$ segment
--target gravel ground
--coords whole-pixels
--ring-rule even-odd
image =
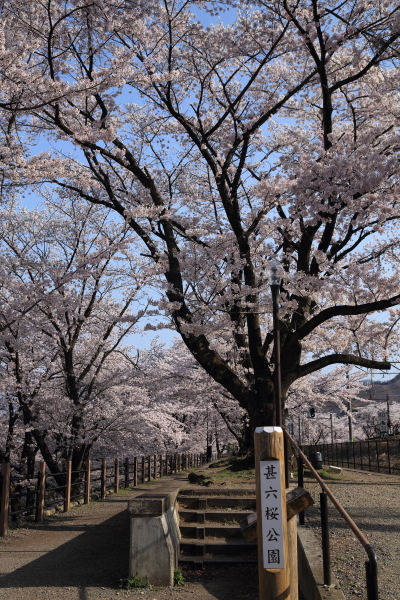
[[[238,598],[248,600],[258,600],[256,567],[252,565],[200,571],[189,570],[184,573],[188,583],[182,587],[125,591],[118,588],[120,578],[127,577],[129,549],[129,517],[127,509],[127,501],[143,491],[139,489],[131,492],[110,495],[105,501],[75,508],[71,512],[47,518],[43,524],[32,524],[27,528],[13,529],[6,538],[0,538],[0,600],[118,600],[122,598],[153,600],[230,600]]]
[[[400,477],[343,469],[343,479],[327,482],[329,487],[373,546],[377,555],[379,595],[379,600],[400,600]],[[341,585],[347,600],[354,597],[366,599],[365,568],[366,553],[359,542],[340,516],[334,506],[328,500],[330,529],[332,568]],[[313,495],[316,505],[306,511],[306,525],[314,528],[316,534],[320,535],[319,508],[319,486],[306,479],[305,486]]]

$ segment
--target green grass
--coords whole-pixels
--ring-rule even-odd
[[[317,472],[320,476],[322,479],[331,480],[339,480],[343,478],[343,474],[332,473],[326,469],[319,469],[321,470],[317,470]],[[298,474],[295,470],[295,472],[293,472],[293,479],[297,479],[298,478]],[[313,475],[304,474],[304,477],[315,479]],[[308,469],[304,469],[309,473]]]
[[[207,475],[209,475],[215,483],[225,483],[229,480],[233,483],[241,482],[242,483],[255,483],[255,477],[254,460],[250,457],[239,458],[233,457],[226,460],[214,463],[215,467],[207,469]]]
[[[255,469],[244,470],[238,471],[232,471],[228,466],[228,468],[211,474],[211,478],[216,482],[226,482],[228,479],[234,482],[239,481],[245,481],[250,483],[255,482]]]
[[[174,569],[174,585],[177,586],[184,586],[186,583],[186,581],[180,569],[178,568],[179,569]]]
[[[150,587],[150,585],[146,577],[146,580],[142,579],[136,572],[136,575],[132,576],[129,578],[125,578],[120,580],[120,582],[122,589],[128,590],[135,589],[142,589]]]

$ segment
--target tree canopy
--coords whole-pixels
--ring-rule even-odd
[[[330,365],[341,364],[390,369],[388,348],[396,331],[400,298],[398,254],[399,244],[399,68],[400,7],[395,3],[372,0],[279,0],[250,2],[110,1],[3,0],[1,17],[2,45],[0,55],[2,147],[4,191],[14,187],[50,185],[63,198],[77,198],[116,212],[142,244],[141,253],[160,280],[164,296],[158,308],[169,315],[190,352],[210,377],[232,395],[248,413],[251,427],[273,423],[273,344],[270,293],[265,270],[272,256],[281,260],[283,279],[280,297],[280,315],[283,393],[297,380]],[[40,154],[33,146],[39,139],[48,141],[49,148]],[[379,311],[388,311],[385,326],[372,318]]]

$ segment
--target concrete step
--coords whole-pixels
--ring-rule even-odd
[[[180,554],[184,556],[207,556],[210,558],[217,555],[221,555],[228,556],[241,554],[250,557],[257,555],[257,542],[248,542],[228,539],[223,541],[219,540],[215,541],[192,539],[186,539],[181,541],[180,546]]]
[[[251,497],[215,497],[210,495],[206,497],[187,496],[179,493],[178,497],[178,501],[180,508],[185,509],[199,510],[218,509],[245,510],[252,511],[256,511],[256,505],[255,496]]]
[[[252,486],[240,488],[229,488],[225,487],[215,488],[210,489],[210,488],[198,486],[194,487],[185,486],[181,490],[179,496],[193,496],[197,497],[206,496],[210,496],[217,497],[215,496],[236,497],[251,497],[255,498],[256,493],[255,486]],[[212,479],[212,473],[208,474]]]
[[[207,526],[185,525],[180,525],[180,531],[183,539],[188,538],[203,540],[209,538],[219,538],[223,539],[232,538],[243,539],[240,526]]]
[[[209,565],[215,567],[223,567],[232,565],[251,564],[257,564],[257,556],[251,557],[244,555],[231,555],[227,556],[221,555],[211,557],[205,556],[193,557],[195,556],[185,556],[181,555],[179,559],[179,564],[191,566],[197,570],[202,569],[204,566]]]
[[[179,510],[180,519],[182,523],[202,524],[209,523],[224,523],[234,525],[239,524],[242,519],[247,515],[251,515],[253,511],[209,511],[211,510],[201,511]]]

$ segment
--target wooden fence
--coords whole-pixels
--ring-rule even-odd
[[[37,476],[30,479],[11,475],[10,463],[1,464],[0,538],[8,533],[10,519],[14,521],[26,517],[42,523],[46,510],[53,509],[67,513],[71,507],[71,503],[88,504],[95,499],[104,499],[108,489],[117,493],[121,487],[126,488],[135,487],[149,481],[203,465],[206,461],[206,454],[180,453],[169,455],[156,455],[126,458],[122,461],[117,457],[110,466],[105,459],[98,462],[87,461],[85,470],[73,471],[71,461],[66,461],[66,471],[53,476],[46,468],[45,462],[39,462]],[[55,479],[65,481],[64,485],[59,485]]]

